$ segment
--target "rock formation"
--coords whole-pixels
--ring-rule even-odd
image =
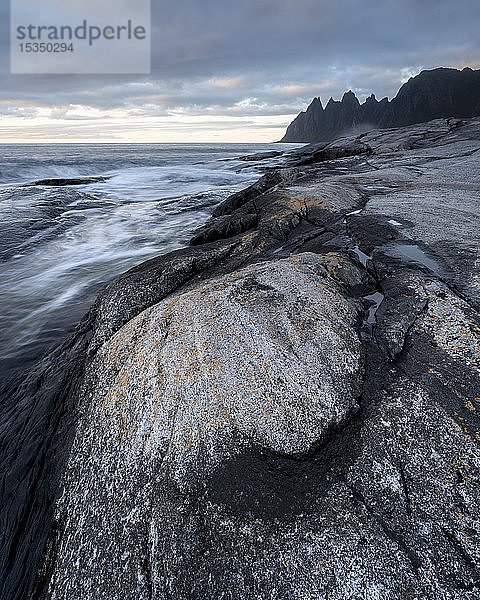
[[[345,92],[341,102],[330,99],[324,109],[320,98],[315,98],[305,112],[301,112],[288,127],[282,142],[306,142],[329,141],[341,135],[346,135],[354,129],[359,133],[375,127],[384,128],[405,126],[439,118],[456,117],[471,117],[480,115],[480,70],[475,71],[467,67],[461,71],[449,68],[438,68],[430,71],[424,71],[412,78],[401,87],[397,95],[390,102],[386,97],[379,102],[373,94],[361,105],[352,91]]]
[[[52,187],[60,187],[67,186],[84,185],[94,183],[102,182],[106,181],[109,177],[99,176],[90,176],[92,177],[72,178],[53,178],[38,180],[34,182],[25,184],[23,187],[43,186]]]
[[[42,362],[11,395],[12,410],[2,422],[2,575],[1,599],[102,600],[205,600],[310,599],[475,600],[480,596],[480,232],[478,210],[480,183],[480,120],[441,120],[401,129],[372,132],[300,150],[252,186],[226,199],[186,248],[141,264],[107,286],[72,338]]]

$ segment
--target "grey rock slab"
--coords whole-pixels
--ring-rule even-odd
[[[240,536],[246,549],[263,554],[262,544],[258,545],[258,526],[206,501],[205,494],[221,495],[223,482],[211,480],[212,473],[237,461],[248,452],[266,452],[292,459],[305,455],[339,429],[357,409],[363,374],[363,350],[356,330],[360,308],[327,273],[319,257],[307,253],[283,260],[255,265],[167,299],[139,314],[102,346],[87,372],[80,405],[81,416],[56,511],[58,534],[48,597],[58,599],[168,598],[160,589],[169,585],[161,570],[183,570],[191,553],[204,552],[198,533],[199,519],[208,527],[220,527],[219,537]],[[219,547],[213,548],[218,560],[226,565],[232,560]],[[186,556],[176,550],[176,543],[192,545]],[[229,597],[240,597],[242,586],[238,586]],[[145,573],[145,562],[151,563],[152,574]],[[213,587],[208,597],[219,597]],[[256,481],[259,494],[263,483]]]

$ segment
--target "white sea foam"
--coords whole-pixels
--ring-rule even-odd
[[[247,185],[261,175],[254,164],[251,169],[235,172],[241,162],[234,158],[268,149],[267,145],[208,146],[204,145],[176,146],[157,145],[147,146],[18,146],[0,146],[0,256],[4,259],[0,264],[0,313],[1,359],[19,356],[26,352],[37,353],[48,344],[59,341],[86,311],[103,284],[118,274],[147,259],[187,244],[192,231],[206,220],[216,204],[234,191]],[[20,187],[25,183],[54,177],[69,178],[99,175],[109,177],[106,181],[80,186],[52,187]],[[234,159],[227,162],[217,160],[226,156]]]

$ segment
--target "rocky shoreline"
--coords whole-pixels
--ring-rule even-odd
[[[192,239],[191,246],[141,264],[109,284],[71,338],[38,365],[12,393],[2,425],[1,598],[110,599],[311,599],[476,599],[480,593],[479,469],[480,465],[480,233],[478,209],[480,186],[480,119],[443,119],[401,129],[381,130],[300,149],[255,184],[225,200]]]

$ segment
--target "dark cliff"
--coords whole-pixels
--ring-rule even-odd
[[[424,122],[437,118],[456,117],[472,117],[480,114],[480,71],[467,68],[460,70],[448,68],[439,68],[429,71],[424,71],[404,84],[395,97],[390,102],[386,97],[379,102],[373,93],[362,105],[352,91],[346,92],[341,101],[334,101],[331,97],[324,109],[320,98],[315,98],[305,112],[301,112],[288,127],[282,142],[304,142],[327,141],[346,133],[353,128],[364,129],[398,127]]]

